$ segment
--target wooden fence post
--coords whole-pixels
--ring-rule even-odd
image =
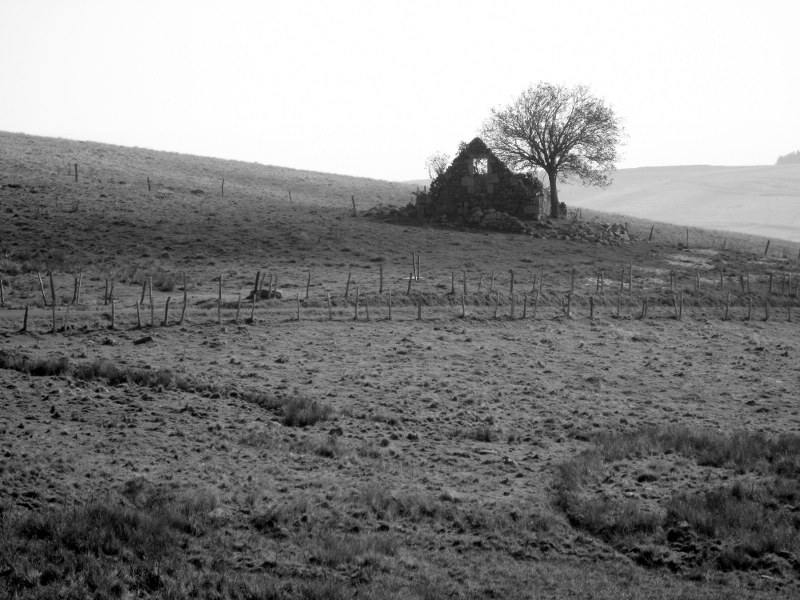
[[[166,301],[165,306],[164,318],[162,326],[166,327],[168,324],[168,317],[170,304],[171,300],[171,297],[168,297]],[[238,307],[237,309],[237,323],[238,321]],[[240,296],[241,298],[241,293]]]
[[[140,307],[140,303],[141,302],[137,301],[135,307],[136,305],[137,323],[137,329],[141,329],[141,322]]]
[[[351,271],[349,271],[347,280],[346,284],[345,295],[345,300],[347,300],[349,296],[349,291],[351,279]]]
[[[630,268],[629,277],[629,297],[632,293],[633,281],[633,265],[631,261],[629,267]]]
[[[52,333],[56,333],[56,296],[54,286],[54,282],[53,278],[52,271],[49,272],[50,283],[52,302]]]
[[[330,293],[326,293],[326,300],[328,312],[328,319],[332,321],[332,310],[330,297]]]
[[[728,320],[729,316],[730,296],[730,292],[728,292],[726,296],[725,314],[724,319],[724,320]]]
[[[37,270],[37,273],[36,273],[40,287],[40,289],[43,300],[44,307],[48,306],[46,295],[45,296],[44,284],[40,273]]]
[[[305,299],[307,300],[309,297],[309,291],[311,279],[311,273],[309,269],[308,275],[306,288],[306,292]]]
[[[5,302],[4,291],[2,275],[0,273],[0,307],[5,307]]]
[[[20,333],[23,333],[27,332],[27,327],[28,317],[29,307],[26,303],[24,314],[23,323]]]
[[[149,299],[150,309],[151,321],[150,326],[154,328],[154,307],[153,296],[152,279],[152,275],[149,278],[149,283],[148,287],[149,291]]]
[[[407,293],[406,295],[409,296],[410,294],[412,281],[413,279],[413,273],[414,272],[410,273],[408,282]]]
[[[111,298],[111,330],[115,329],[115,302],[114,298]]]
[[[187,289],[186,276],[184,271],[183,276],[183,303],[180,320],[179,321],[179,325],[183,324],[185,314],[187,307]]]
[[[357,321],[358,320],[359,304],[360,290],[358,286],[357,285],[356,290],[355,307],[354,316],[354,320]]]
[[[379,263],[379,294],[383,294],[383,263]]]
[[[219,277],[218,296],[217,310],[218,316],[218,324],[221,324],[221,315],[222,295],[223,277],[222,273]]]

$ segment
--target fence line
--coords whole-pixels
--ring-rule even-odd
[[[471,293],[467,269],[461,269],[461,286],[455,286],[455,270],[450,270],[449,285],[419,278],[419,255],[413,259],[416,269],[409,277],[405,295],[385,285],[382,267],[375,292],[368,292],[348,273],[343,295],[336,296],[326,289],[321,295],[311,294],[312,274],[304,268],[301,275],[305,281],[305,299],[298,294],[278,300],[277,275],[270,274],[265,306],[263,285],[267,276],[258,272],[248,300],[251,304],[250,317],[243,322],[253,324],[260,318],[288,315],[284,320],[404,320],[406,311],[418,320],[444,317],[474,319],[537,320],[551,318],[581,319],[616,318],[665,318],[681,320],[686,312],[702,310],[705,319],[710,312],[725,320],[782,320],[792,322],[792,310],[798,306],[800,278],[795,272],[767,273],[758,277],[748,272],[737,273],[718,270],[710,277],[701,278],[698,271],[670,271],[667,279],[650,277],[632,262],[621,268],[619,283],[607,278],[605,268],[596,272],[576,290],[576,270],[570,269],[567,284],[546,287],[554,278],[541,268],[528,283],[521,282],[517,273],[509,269],[508,288],[492,273],[489,291],[482,291],[483,273]],[[70,317],[74,324],[80,315],[97,314],[110,319],[109,329],[157,327],[152,277],[144,278],[140,298],[125,303],[114,295],[114,281],[105,280],[102,294],[103,306],[110,308],[110,317],[101,309],[81,309],[78,299],[87,293],[82,272],[75,280],[72,291],[72,302],[58,304],[52,272],[49,276],[51,301],[45,296],[42,274],[36,273],[42,297],[42,313],[51,313],[50,332],[69,331]],[[164,317],[157,322],[162,327],[183,323],[186,314],[196,310],[203,311],[211,323],[214,310],[217,324],[240,321],[241,287],[233,298],[225,299],[224,276],[215,277],[216,299],[210,292],[192,308],[189,304],[184,273],[180,320],[169,320],[170,296],[163,303]],[[38,306],[27,303],[16,306],[25,310],[19,331],[29,331],[32,323],[42,319]],[[4,284],[3,304],[7,307],[0,315],[8,317],[13,299],[13,288]],[[150,324],[142,324],[141,308],[149,306]],[[555,315],[542,312],[548,308],[555,309]],[[351,286],[355,288],[355,298],[350,298]]]

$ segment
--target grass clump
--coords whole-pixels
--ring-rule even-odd
[[[134,491],[134,502],[125,502],[119,497],[93,501],[78,507],[10,515],[0,529],[0,563],[7,565],[6,576],[0,578],[0,596],[20,598],[106,598],[165,595],[172,589],[179,589],[192,576],[186,570],[183,554],[186,536],[200,536],[207,532],[210,524],[208,513],[216,504],[215,497],[205,494],[187,495],[159,490],[142,481],[133,481],[126,485],[125,493]]]
[[[497,441],[501,436],[499,432],[489,424],[482,424],[471,428],[463,429],[459,429],[453,432],[453,437],[458,437],[486,443],[491,443]]]
[[[0,350],[0,369],[12,370],[29,374],[33,376],[56,376],[70,373],[70,363],[68,357],[64,356],[60,356],[40,358],[33,358],[21,353],[16,353]]]
[[[795,508],[800,498],[800,436],[786,435],[770,438],[761,433],[738,432],[731,434],[697,432],[681,427],[647,427],[637,431],[620,434],[602,434],[595,437],[596,447],[559,466],[556,478],[555,505],[564,512],[572,525],[599,537],[646,565],[667,565],[680,570],[680,559],[675,559],[673,551],[682,553],[687,567],[725,571],[761,569],[782,573],[775,560],[786,560],[785,576],[797,578],[800,569],[800,519]],[[694,460],[697,465],[728,469],[743,477],[726,486],[713,486],[694,492],[676,492],[659,507],[637,499],[604,497],[590,493],[587,489],[603,480],[611,463],[653,456],[672,454]],[[654,481],[658,477],[645,477],[643,481]]]
[[[306,398],[297,396],[289,399],[282,405],[283,415],[283,424],[292,427],[305,427],[316,424],[321,421],[326,421],[332,417],[334,411],[330,405]]]
[[[160,369],[156,370],[127,367],[121,367],[107,360],[100,360],[89,363],[72,364],[67,356],[60,356],[40,358],[33,358],[21,353],[13,353],[0,350],[0,369],[13,370],[33,376],[55,376],[64,375],[87,381],[96,380],[104,381],[110,385],[120,385],[126,383],[145,387],[160,388],[176,387],[180,389],[185,384],[174,375],[169,369]]]
[[[242,395],[244,399],[270,411],[279,410],[282,416],[281,422],[287,426],[304,428],[322,421],[330,420],[335,414],[333,407],[326,403],[317,401],[300,395],[286,396],[262,392],[249,392]]]
[[[310,561],[331,568],[335,568],[345,565],[353,565],[359,567],[379,567],[387,562],[387,558],[396,556],[400,543],[396,536],[386,533],[341,534],[330,532],[317,538],[310,549]]]

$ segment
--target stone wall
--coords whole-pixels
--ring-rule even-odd
[[[475,138],[459,154],[445,172],[434,180],[426,197],[421,200],[419,208],[420,217],[458,219],[468,223],[491,227],[493,221],[500,222],[499,218],[485,219],[486,215],[504,214],[519,219],[537,219],[545,213],[543,187],[537,179],[514,174],[496,157],[480,138]]]

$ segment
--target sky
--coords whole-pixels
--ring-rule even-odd
[[[547,3],[528,0],[372,0],[286,1],[206,0],[0,0],[0,130],[101,142],[249,161],[300,169],[401,181],[426,178],[425,159],[436,151],[454,155],[460,142],[473,139],[492,110],[511,103],[524,89],[541,81],[566,85],[586,85],[621,117],[627,134],[618,168],[687,164],[746,165],[773,164],[779,155],[800,149],[800,47],[796,33],[800,15],[797,0],[561,0]]]

